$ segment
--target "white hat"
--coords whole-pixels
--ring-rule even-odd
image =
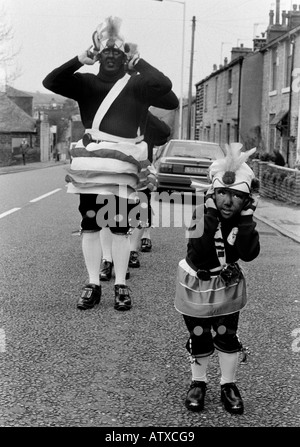
[[[228,188],[238,190],[247,193],[251,193],[251,182],[255,179],[255,175],[251,168],[246,163],[247,159],[256,151],[255,147],[246,152],[242,152],[241,149],[244,146],[240,143],[232,143],[229,145],[225,145],[226,151],[226,157],[214,161],[209,168],[209,177],[212,182],[213,188]]]
[[[94,32],[92,36],[95,48],[98,52],[102,52],[106,47],[112,47],[117,49],[125,53],[125,42],[123,37],[120,33],[120,29],[122,21],[120,18],[111,16],[106,18],[104,22],[100,23],[97,27],[96,31]]]

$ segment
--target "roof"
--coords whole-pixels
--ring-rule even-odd
[[[13,132],[35,132],[36,121],[19,107],[11,100],[10,100],[6,94],[0,94],[0,132],[10,133]]]
[[[8,85],[6,87],[6,92],[7,96],[12,97],[33,97],[33,95],[29,93],[22,91],[16,89]]]
[[[243,56],[239,56],[235,58],[231,61],[229,62],[225,65],[220,65],[222,66],[218,69],[212,72],[204,78],[196,83],[195,86],[198,86],[203,83],[208,81],[209,79],[214,77],[230,68],[235,65],[241,64],[244,59],[250,55],[252,54],[250,53],[248,53]]]
[[[281,34],[277,37],[273,39],[261,48],[260,51],[261,52],[263,53],[267,51],[270,47],[275,46],[282,40],[284,40],[291,37],[292,35],[299,34],[300,32],[300,25],[297,26],[293,28],[288,30],[287,30]]]
[[[6,92],[7,96],[12,97],[24,97],[33,98],[33,104],[39,106],[37,105],[46,104],[50,104],[53,98],[58,104],[62,104],[66,101],[66,97],[64,97],[60,95],[52,93],[42,93],[38,91],[34,92],[30,92],[18,90],[11,86],[7,85],[6,86]]]
[[[38,107],[39,106],[43,105],[48,104],[50,105],[52,101],[53,98],[57,104],[63,104],[66,100],[67,98],[57,94],[51,93],[42,93],[37,91],[37,92],[30,93],[33,98],[33,105]]]

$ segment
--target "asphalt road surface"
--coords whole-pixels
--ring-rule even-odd
[[[258,229],[261,234],[261,254],[256,260],[244,265],[248,282],[248,305],[241,315],[239,337],[251,351],[248,363],[239,367],[237,382],[244,399],[245,414],[233,417],[224,410],[220,401],[219,371],[216,354],[211,359],[205,410],[199,414],[186,411],[184,401],[191,377],[185,344],[188,335],[181,316],[175,311],[173,304],[177,264],[185,255],[185,232],[182,226],[152,228],[153,252],[140,254],[141,268],[132,270],[128,283],[132,291],[133,309],[122,314],[114,309],[113,281],[103,284],[103,296],[99,307],[88,311],[77,311],[76,302],[87,277],[81,253],[81,238],[71,233],[79,228],[78,197],[65,193],[64,166],[0,176],[0,407],[0,427],[283,427],[300,427],[300,391],[299,245],[258,221]]]

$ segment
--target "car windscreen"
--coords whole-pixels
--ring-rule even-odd
[[[182,157],[201,158],[214,159],[223,157],[224,155],[220,147],[206,144],[204,143],[198,144],[179,142],[175,142],[169,146],[164,156]]]

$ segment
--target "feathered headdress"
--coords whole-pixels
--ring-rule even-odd
[[[106,18],[105,21],[99,24],[96,29],[92,36],[95,48],[99,53],[108,47],[112,47],[120,50],[121,51],[125,52],[125,44],[123,36],[120,34],[120,30],[122,22],[121,18],[109,16],[111,17]]]
[[[209,177],[214,188],[228,188],[238,190],[246,193],[250,193],[253,186],[252,182],[255,178],[255,174],[246,163],[247,159],[256,151],[256,147],[246,152],[241,152],[242,144],[240,143],[232,143],[229,145],[225,145],[226,151],[226,157],[214,161],[209,168]]]

